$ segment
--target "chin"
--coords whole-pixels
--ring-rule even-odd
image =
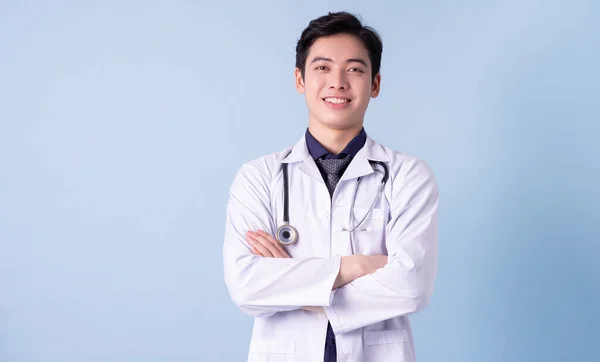
[[[337,117],[333,118],[328,118],[322,119],[318,122],[320,123],[327,128],[341,130],[359,127],[361,123],[354,121],[350,121],[347,119],[341,119]]]

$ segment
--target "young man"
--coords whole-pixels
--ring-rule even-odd
[[[408,316],[422,309],[429,303],[437,270],[438,236],[438,190],[433,174],[425,162],[376,143],[364,132],[363,121],[370,99],[378,96],[380,89],[381,40],[375,31],[362,25],[353,15],[341,12],[328,14],[310,22],[297,43],[295,76],[297,90],[305,96],[309,116],[307,131],[293,147],[245,163],[234,178],[227,210],[224,256],[225,279],[232,299],[241,310],[255,317],[248,361],[341,362],[415,361],[413,338]]]

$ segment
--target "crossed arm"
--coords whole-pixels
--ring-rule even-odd
[[[313,310],[323,308],[336,334],[340,334],[395,317],[416,312],[428,305],[432,293],[437,267],[437,245],[438,241],[437,220],[438,196],[436,183],[427,165],[418,161],[407,161],[405,165],[391,177],[390,207],[391,215],[386,227],[386,241],[387,257],[357,255],[323,258],[316,257],[290,258],[272,237],[264,232],[248,233],[248,231],[275,230],[270,205],[270,177],[259,167],[247,166],[238,173],[232,187],[228,206],[224,250],[224,266],[226,283],[232,299],[241,310],[256,317],[265,317],[276,313],[301,309]]]
[[[340,268],[332,289],[336,289],[360,277],[374,272],[385,265],[388,259],[386,255],[351,255],[341,257]],[[262,257],[277,258],[291,258],[273,236],[262,230],[258,230],[257,232],[249,231],[245,234],[248,242],[252,247],[251,251],[255,255]],[[324,312],[323,308],[319,306],[305,306],[301,309],[314,312]]]

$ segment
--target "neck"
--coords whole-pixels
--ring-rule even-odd
[[[309,125],[309,130],[313,137],[329,152],[335,155],[339,154],[353,138],[359,134],[362,128],[362,124],[355,127],[340,129],[334,129],[321,126],[313,123]]]

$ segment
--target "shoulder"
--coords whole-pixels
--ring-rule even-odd
[[[379,148],[378,152],[385,155],[388,160],[388,164],[390,176],[390,182],[396,190],[414,187],[424,187],[428,189],[432,192],[437,193],[438,187],[436,177],[432,168],[426,160],[415,155],[403,152],[378,143],[374,143],[373,147]]]
[[[238,169],[235,176],[234,184],[245,183],[268,185],[274,180],[277,174],[283,158],[291,151],[292,147],[291,146],[282,150],[257,157],[244,162]]]

